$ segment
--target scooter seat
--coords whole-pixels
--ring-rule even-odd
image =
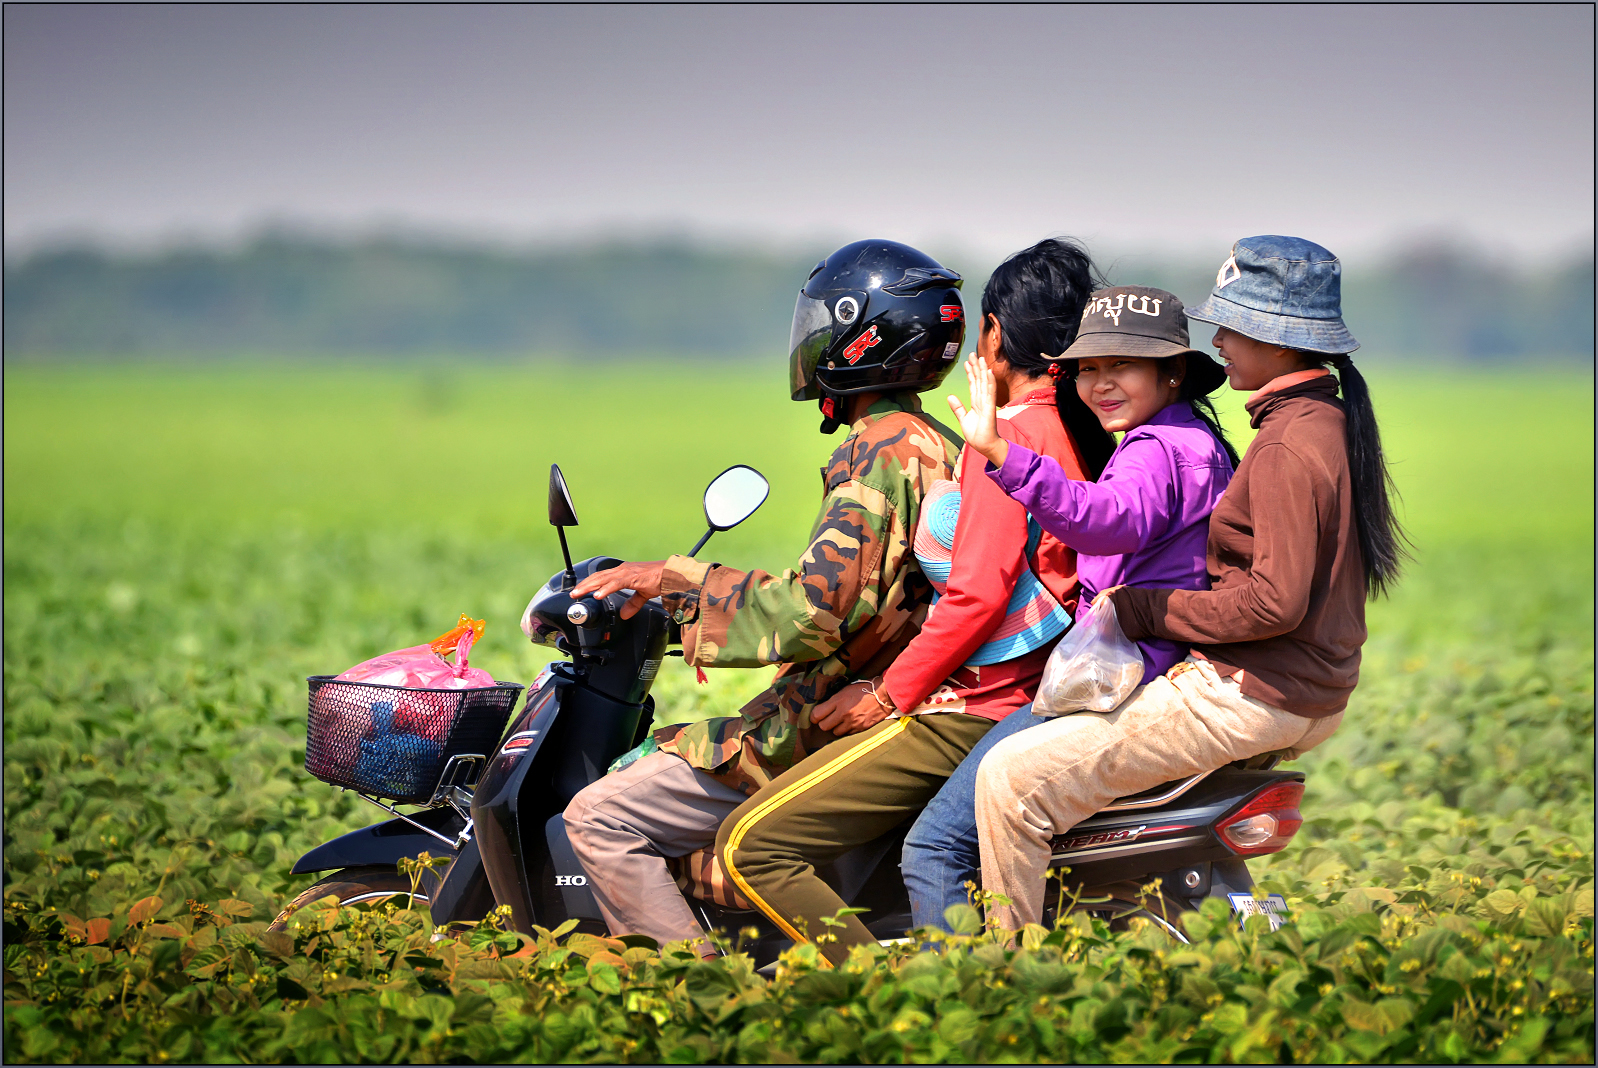
[[[1176,800],[1206,778],[1211,772],[1202,773],[1163,783],[1136,794],[1119,798],[1100,812],[1108,813],[1160,806]],[[1291,750],[1278,750],[1260,754],[1244,760],[1235,761],[1226,766],[1247,770],[1271,770],[1284,759]]]
[[[1246,770],[1271,770],[1283,761],[1290,758],[1291,749],[1282,749],[1263,753],[1250,758],[1232,762],[1231,766]]]

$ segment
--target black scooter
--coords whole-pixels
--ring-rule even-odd
[[[510,906],[510,925],[523,933],[577,919],[580,929],[606,934],[602,918],[567,838],[561,813],[579,791],[605,774],[611,761],[643,741],[654,721],[651,685],[678,634],[657,600],[626,621],[618,613],[628,594],[575,598],[569,592],[580,579],[621,562],[604,556],[572,563],[564,531],[578,521],[559,467],[551,467],[548,519],[557,530],[566,567],[542,586],[528,607],[522,626],[535,643],[553,647],[571,659],[549,665],[528,690],[522,710],[491,754],[453,752],[429,803],[408,814],[369,793],[359,795],[396,817],[330,841],[299,858],[292,873],[330,872],[290,902],[275,924],[281,928],[295,909],[330,895],[350,904],[411,893],[412,883],[398,863],[423,853],[451,858],[442,875],[424,874],[419,892],[437,925],[482,919],[497,905]],[[1283,849],[1300,826],[1304,774],[1275,770],[1273,756],[1170,783],[1120,801],[1054,840],[1047,924],[1058,910],[1098,914],[1119,928],[1135,915],[1147,918],[1182,940],[1176,917],[1210,896],[1228,898],[1235,913],[1266,913],[1275,927],[1283,910],[1280,898],[1255,901],[1245,858]],[[849,905],[870,910],[861,918],[879,939],[901,939],[910,927],[910,903],[897,865],[909,820],[894,831],[843,856],[819,872]],[[690,553],[697,553],[713,533],[739,525],[765,501],[768,483],[750,467],[735,466],[716,478],[704,494],[708,531]],[[688,898],[708,930],[758,929],[760,936],[744,945],[760,966],[774,959],[791,942],[762,914]]]

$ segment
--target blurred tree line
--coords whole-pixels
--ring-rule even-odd
[[[5,263],[4,337],[7,359],[77,356],[204,355],[287,353],[440,353],[612,355],[647,352],[739,357],[784,350],[796,289],[825,248],[779,253],[709,248],[681,240],[520,252],[399,237],[346,241],[268,232],[235,249],[177,249],[122,256],[87,246],[42,251]],[[1515,357],[1591,359],[1594,345],[1594,266],[1590,254],[1530,269],[1505,265],[1459,248],[1438,245],[1411,249],[1374,267],[1345,270],[1345,315],[1367,353],[1482,359]],[[1208,293],[1216,267],[1139,258],[1106,263],[1111,281],[1165,287],[1193,305]],[[974,313],[989,265],[949,262],[967,273],[967,303]]]

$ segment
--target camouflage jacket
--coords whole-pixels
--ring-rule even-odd
[[[682,627],[686,661],[701,667],[759,667],[782,664],[770,689],[747,704],[739,716],[665,727],[654,733],[659,746],[750,794],[835,736],[809,725],[810,710],[853,679],[880,675],[917,632],[933,593],[910,549],[922,497],[935,480],[952,478],[959,448],[954,435],[924,414],[914,393],[879,398],[855,424],[822,471],[824,500],[809,543],[796,568],[774,575],[761,571],[744,572],[678,555],[667,561],[662,582],[662,602]]]

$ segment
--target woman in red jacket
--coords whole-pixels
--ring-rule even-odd
[[[971,450],[962,458],[957,494],[932,492],[922,504],[913,549],[941,594],[918,635],[882,677],[848,687],[813,712],[813,724],[849,737],[814,754],[768,785],[726,819],[717,838],[721,865],[742,893],[794,939],[814,938],[845,904],[814,868],[890,830],[923,806],[989,729],[1033,698],[1054,640],[1067,628],[1077,597],[1075,553],[1040,529],[984,472],[985,458]],[[1047,240],[1006,260],[991,276],[983,295],[978,351],[999,379],[1000,434],[1055,460],[1076,478],[1096,477],[1115,446],[1068,379],[1060,390],[1053,361],[1074,339],[1096,278],[1087,252],[1067,241]],[[853,915],[820,949],[829,960],[843,960],[851,945],[876,941]]]

